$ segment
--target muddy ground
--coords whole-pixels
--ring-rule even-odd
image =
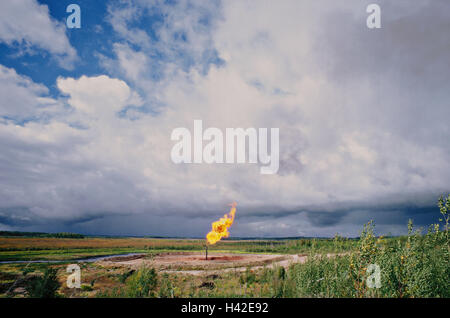
[[[153,267],[163,272],[174,273],[182,273],[195,275],[199,275],[206,271],[212,271],[216,270],[225,271],[233,270],[240,271],[244,271],[249,267],[253,269],[261,268],[265,266],[269,267],[280,266],[287,267],[290,263],[303,262],[306,260],[306,255],[258,254],[215,253],[209,254],[207,260],[204,253],[178,253],[163,253],[151,256],[145,255],[136,255],[128,257],[118,257],[98,262],[101,265],[105,267],[126,267],[136,269],[142,266],[146,266]]]

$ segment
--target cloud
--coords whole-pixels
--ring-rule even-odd
[[[118,123],[121,119],[114,114],[130,103],[140,102],[138,96],[122,81],[103,76],[89,78],[69,79],[59,78],[57,84],[62,92],[71,96],[67,99],[68,107],[62,115],[53,116],[45,122],[31,121],[18,125],[8,120],[0,125],[1,136],[0,142],[4,150],[0,159],[2,170],[1,211],[13,211],[19,207],[37,217],[58,220],[76,220],[90,214],[94,218],[99,214],[134,210],[127,203],[137,199],[131,197],[139,194],[142,190],[136,189],[126,194],[122,193],[122,187],[136,188],[126,171],[121,171],[119,166],[113,166],[109,156],[114,156],[114,144],[120,147],[119,137],[113,134],[115,119]],[[33,89],[37,85],[29,81],[27,85]]]
[[[130,2],[123,2],[118,5],[112,5],[108,6],[108,11],[107,20],[113,28],[117,34],[131,43],[137,45],[141,47],[149,48],[151,44],[151,40],[149,35],[143,30],[136,27],[130,27],[130,24],[138,20],[142,17],[142,13],[139,7],[135,6]]]
[[[148,77],[159,80],[165,76],[169,76],[173,73],[177,73],[180,69],[186,71],[193,67],[205,72],[211,64],[220,63],[213,41],[211,32],[215,27],[220,16],[220,3],[216,1],[192,1],[186,0],[171,2],[147,0],[124,3],[113,3],[108,6],[108,14],[106,19],[115,31],[121,43],[115,43],[114,48],[119,66],[124,71],[128,71],[128,67],[124,63],[125,61],[138,58],[139,62],[145,62],[147,67],[152,70]],[[148,25],[141,22],[148,21]],[[143,53],[146,58],[142,57]]]
[[[44,119],[49,116],[54,116],[57,112],[61,111],[61,104],[56,100],[48,96],[48,88],[44,85],[33,82],[30,78],[17,74],[15,70],[4,66],[0,64],[0,96],[2,96],[0,111],[0,117],[9,118],[17,120]]]
[[[358,0],[339,5],[332,1],[322,4],[286,0],[281,4],[272,2],[228,1],[220,3],[182,1],[170,4],[154,1],[139,1],[132,4],[110,5],[108,15],[119,40],[113,46],[114,57],[99,56],[108,75],[58,78],[57,87],[62,95],[57,102],[66,104],[67,112],[44,123],[29,122],[21,126],[2,124],[1,143],[9,149],[0,159],[5,174],[0,192],[3,215],[10,215],[8,211],[25,207],[33,214],[74,230],[108,234],[203,235],[211,221],[225,212],[226,204],[234,200],[238,201],[238,213],[232,236],[259,236],[332,235],[337,232],[346,235],[357,235],[362,224],[372,218],[378,223],[380,232],[401,233],[409,216],[424,224],[435,221],[433,214],[436,198],[450,187],[450,159],[448,116],[449,82],[444,80],[450,72],[445,54],[450,46],[442,26],[447,23],[450,12],[442,10],[442,2],[419,1],[413,5],[401,0],[393,6],[382,2],[383,29],[367,30],[365,7]],[[280,128],[280,169],[278,175],[262,176],[257,165],[174,165],[170,159],[172,129],[180,127],[192,128],[194,119],[202,119],[205,127],[255,127]],[[22,95],[35,97],[41,92],[38,84],[28,82]],[[146,29],[139,23],[158,12],[163,17]],[[434,18],[422,29],[424,11]],[[12,218],[3,217],[2,222],[13,224]],[[21,77],[9,70],[9,78]]]
[[[50,52],[56,59],[61,67],[69,69],[73,69],[73,64],[77,58],[76,50],[72,47],[65,32],[65,25],[61,24],[50,17],[49,11],[47,5],[41,5],[35,0],[18,0],[16,1],[2,1],[0,4],[0,41],[10,45],[16,45],[20,47],[25,47],[34,46],[38,48]]]
[[[116,79],[112,79],[104,75],[96,77],[89,77],[83,76],[79,79],[69,78],[58,78],[57,83],[57,87],[62,93],[70,96],[68,102],[73,107],[78,111],[84,113],[96,115],[105,115],[109,113],[113,114],[121,109],[126,105],[140,103],[139,96],[133,93],[127,84],[123,81]]]

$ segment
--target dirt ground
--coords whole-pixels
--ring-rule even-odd
[[[151,257],[144,255],[136,255],[128,257],[118,257],[98,262],[103,266],[108,267],[126,267],[135,269],[146,265],[156,268],[162,272],[199,275],[207,271],[222,270],[245,271],[248,267],[255,269],[265,267],[272,267],[276,265],[286,267],[291,263],[298,262],[303,262],[307,259],[305,255],[256,254],[215,253],[210,253],[206,261],[204,253],[186,253],[178,252],[176,253],[163,253],[155,255]]]

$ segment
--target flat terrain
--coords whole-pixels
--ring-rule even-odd
[[[155,253],[176,251],[203,252],[205,247],[205,240],[193,239],[166,239],[144,238],[99,238],[91,237],[78,239],[66,238],[42,238],[20,237],[0,237],[0,261],[9,261],[20,260],[24,261],[37,260],[74,260],[82,258],[106,255],[136,253],[155,254]],[[330,252],[334,251],[333,239],[299,239],[297,240],[246,240],[242,241],[232,240],[222,241],[208,248],[210,252],[223,252],[269,254],[293,254],[304,253],[316,249]],[[341,241],[339,246],[340,250],[351,250],[356,244],[356,240],[346,240]]]
[[[25,293],[25,286],[35,277],[40,276],[45,268],[52,267],[58,269],[58,279],[61,285],[60,293],[69,297],[85,297],[114,296],[115,291],[125,289],[129,276],[143,268],[154,268],[160,276],[165,274],[163,281],[168,280],[173,288],[178,284],[178,289],[174,289],[172,293],[179,292],[178,296],[201,295],[207,296],[212,291],[208,288],[199,288],[205,283],[209,287],[213,276],[214,285],[234,281],[238,290],[240,274],[250,270],[255,272],[278,267],[287,267],[291,264],[305,262],[307,252],[313,250],[328,251],[336,249],[334,240],[309,240],[305,239],[293,240],[224,240],[208,248],[208,260],[205,259],[205,241],[193,239],[118,238],[44,238],[22,237],[1,237],[0,242],[0,261],[21,261],[22,263],[0,264],[0,295],[22,297]],[[66,282],[67,277],[66,266],[72,263],[79,263],[81,270],[83,289],[68,289]],[[347,251],[356,244],[354,240],[343,240],[339,246],[340,250]],[[114,257],[94,262],[76,261],[79,260],[103,255],[115,255]],[[51,263],[29,263],[36,260],[47,261]]]
[[[27,281],[39,274],[39,269],[49,265],[58,270],[58,275],[61,286],[60,292],[67,297],[110,297],[123,296],[114,294],[116,288],[125,288],[126,279],[143,268],[154,268],[161,277],[171,286],[183,286],[183,288],[174,289],[170,292],[178,292],[177,297],[208,296],[212,289],[223,284],[230,291],[228,284],[233,283],[233,293],[245,295],[246,291],[242,288],[240,280],[254,273],[262,273],[268,270],[273,271],[278,268],[286,268],[297,263],[303,263],[307,260],[308,256],[304,254],[262,254],[228,253],[215,252],[210,253],[206,261],[204,252],[163,252],[154,254],[141,254],[125,256],[118,256],[104,260],[89,263],[83,262],[78,263],[81,268],[83,287],[79,289],[71,289],[67,288],[66,280],[67,276],[66,269],[67,264],[56,263],[51,265],[33,263],[11,264],[0,264],[0,295],[20,297],[24,295]],[[262,288],[259,296],[264,296]],[[28,270],[31,274],[23,275]]]
[[[448,232],[433,230],[424,235],[411,231],[408,236],[384,238],[373,235],[373,227],[370,223],[364,227],[360,239],[348,239],[337,236],[333,239],[247,240],[224,240],[208,248],[208,260],[205,259],[205,240],[190,239],[118,238],[98,238],[0,237],[0,261],[21,261],[21,263],[0,263],[0,297],[41,297],[54,286],[52,294],[62,297],[450,297],[450,242]],[[81,270],[81,288],[68,288],[67,265],[78,263]],[[372,264],[379,266],[382,287],[377,289],[367,288],[368,267]],[[38,259],[48,263],[35,263]],[[93,258],[106,255],[111,257]]]
[[[267,254],[248,254],[226,253],[214,253],[209,255],[207,260],[204,253],[174,252],[169,253],[160,253],[150,257],[144,255],[128,257],[118,257],[98,262],[104,266],[123,266],[136,269],[145,266],[152,267],[165,272],[171,272],[186,273],[189,271],[195,272],[196,269],[199,272],[206,270],[220,270],[232,268],[243,268],[269,265],[286,260],[293,259],[293,255]]]

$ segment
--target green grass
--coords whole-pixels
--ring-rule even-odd
[[[0,261],[11,261],[18,260],[22,261],[37,260],[71,260],[81,258],[107,255],[135,253],[183,252],[204,252],[204,241],[198,240],[184,244],[177,244],[170,247],[171,240],[164,240],[164,244],[142,247],[95,247],[85,248],[69,246],[66,248],[62,247],[50,248],[32,248],[28,247],[0,248]],[[357,240],[353,239],[346,239],[342,238],[337,247],[334,239],[305,239],[278,241],[224,241],[208,247],[209,252],[253,253],[276,254],[292,254],[309,253],[310,251],[331,252],[338,250],[341,251],[348,251],[354,249],[357,245]],[[179,243],[179,241],[173,240],[173,242]]]
[[[233,271],[210,275],[206,272],[201,276],[160,273],[151,268],[142,268],[136,271],[127,271],[120,267],[104,267],[100,264],[82,264],[84,288],[77,293],[78,297],[258,297],[393,297],[397,298],[418,297],[450,297],[450,244],[449,231],[450,194],[445,201],[442,197],[438,202],[441,213],[440,223],[431,224],[427,232],[414,228],[412,221],[408,224],[408,236],[383,238],[374,236],[375,225],[371,222],[364,226],[359,239],[348,239],[337,236],[333,239],[304,239],[280,241],[225,241],[209,248],[210,252],[258,253],[289,254],[295,253],[308,255],[307,262],[294,264],[285,269],[280,267],[253,270],[249,267],[245,272]],[[150,246],[143,247],[133,246],[124,247],[72,248],[37,249],[26,250],[22,249],[0,251],[0,259],[71,259],[91,256],[133,253],[154,253],[172,251],[203,251],[203,240],[152,240]],[[64,264],[2,264],[0,268],[0,290],[6,290],[18,278],[28,278],[40,271],[45,271],[48,267],[58,268],[58,280],[62,283],[67,275]],[[369,270],[374,265],[380,269],[380,285],[373,288],[367,283],[374,273]],[[73,295],[74,291],[62,288],[58,291],[62,294]],[[334,257],[327,257],[325,253],[333,253]],[[135,244],[143,244],[134,239]],[[0,292],[0,297],[6,296]],[[99,243],[106,244],[104,240]]]
[[[0,251],[0,261],[14,261],[18,260],[22,261],[39,260],[53,260],[57,261],[62,260],[72,260],[82,258],[117,254],[140,253],[149,253],[149,250],[145,249],[127,248],[97,248],[81,249],[76,248],[72,249],[54,249],[17,251]]]

